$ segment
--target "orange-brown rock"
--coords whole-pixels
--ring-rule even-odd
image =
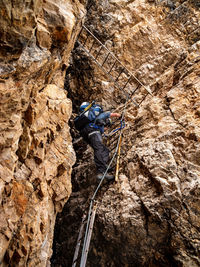
[[[87,27],[103,42],[107,45],[122,62],[130,70],[146,85],[150,85],[154,97],[148,95],[138,109],[131,102],[127,105],[126,118],[126,126],[124,130],[121,157],[119,182],[115,184],[104,185],[97,199],[97,213],[87,266],[149,266],[154,267],[169,266],[200,267],[200,248],[199,244],[200,216],[200,163],[199,159],[200,121],[199,113],[200,93],[200,79],[199,75],[200,65],[200,20],[199,1],[153,1],[137,0],[133,1],[113,0],[111,1],[94,1],[86,22]],[[62,225],[56,229],[56,250],[54,262],[62,266],[71,264],[79,226],[77,222],[83,212],[80,206],[89,204],[85,201],[95,188],[94,164],[91,163],[90,149],[84,151],[77,148],[81,156],[74,169],[74,192],[62,215],[57,222]],[[97,99],[107,108],[117,108],[122,111],[125,97],[123,92],[119,91],[95,65],[79,47],[74,54],[74,67],[70,78],[75,80],[68,82],[76,100]],[[74,240],[65,241],[70,228],[74,233]],[[63,251],[68,251],[71,255],[71,259],[64,256]],[[87,43],[89,48],[92,42],[90,38]],[[134,88],[126,88],[128,93]],[[84,69],[81,73],[80,66]],[[75,74],[79,74],[79,80]]]
[[[65,0],[53,1],[49,0],[41,1],[32,0],[24,1],[6,1],[0,0],[0,33],[1,37],[0,44],[0,196],[1,203],[0,216],[0,266],[49,266],[55,219],[57,212],[61,211],[71,192],[71,170],[75,160],[75,154],[71,142],[71,137],[69,131],[68,121],[71,115],[71,102],[67,97],[67,93],[63,90],[64,86],[65,70],[85,13],[84,1],[71,1]]]

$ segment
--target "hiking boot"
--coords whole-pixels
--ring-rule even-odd
[[[106,174],[105,177],[105,179],[109,181],[114,180],[115,176],[114,178],[114,175]],[[103,173],[99,173],[98,175],[97,173],[97,179],[100,180],[101,180],[104,174]]]

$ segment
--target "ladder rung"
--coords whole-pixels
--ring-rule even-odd
[[[130,76],[125,84],[122,89],[123,90],[124,90],[126,86],[129,82],[132,76]]]
[[[109,127],[110,131],[115,130],[113,129],[117,126],[115,125],[120,125],[121,123],[121,119],[120,119],[113,121],[110,128]]]
[[[112,147],[114,148],[109,149],[111,153],[112,152],[116,149],[116,146]]]
[[[123,73],[124,69],[123,67],[122,69],[119,73],[118,77],[116,78],[115,82],[117,82],[122,73]]]
[[[120,122],[121,118],[121,117],[117,118],[111,123],[114,124],[117,122]]]
[[[111,145],[118,139],[118,135],[115,139],[114,137],[114,141],[113,139],[111,143],[110,141],[110,145]]]
[[[95,41],[95,40],[94,38],[90,49],[89,50],[90,53],[94,45]]]
[[[131,98],[135,93],[141,86],[140,83],[135,89],[135,91],[134,89],[130,96]]]
[[[118,140],[113,141],[113,142],[109,144],[109,149],[113,150],[114,146],[115,147],[117,143],[116,141]]]
[[[102,44],[95,58],[97,60],[98,57],[103,47]]]
[[[84,42],[83,45],[84,47],[88,39],[89,35],[89,34],[86,30],[86,35],[87,33],[86,38]]]
[[[142,99],[138,105],[139,107],[143,101],[144,101],[148,94],[146,94]]]
[[[115,65],[117,61],[116,59],[115,61],[111,67],[111,68],[108,72],[108,74],[111,72]]]
[[[110,54],[110,52],[109,52],[103,62],[101,66],[103,67],[103,66],[107,60]]]
[[[111,134],[114,129],[115,131],[115,129],[120,127],[121,123],[121,121],[119,120],[114,120],[116,121],[112,122],[112,124],[109,128],[110,131],[109,136],[110,137],[114,134]]]

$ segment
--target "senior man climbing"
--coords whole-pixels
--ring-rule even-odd
[[[77,116],[78,120],[82,119],[81,127],[76,127],[79,131],[84,140],[93,148],[94,152],[94,160],[96,165],[97,173],[97,179],[100,180],[102,179],[103,175],[106,170],[108,166],[109,156],[109,149],[103,144],[103,140],[102,135],[104,132],[104,127],[110,125],[110,118],[115,117],[121,117],[120,113],[112,113],[109,111],[104,112],[102,106],[93,103],[91,104],[87,102],[83,102],[80,107],[80,111],[82,115]],[[113,180],[115,176],[108,173],[104,176],[108,180]]]

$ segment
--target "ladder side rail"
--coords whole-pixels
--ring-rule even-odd
[[[89,247],[91,239],[93,227],[96,213],[96,207],[94,207],[92,211],[91,219],[90,221],[89,228],[88,232],[87,239],[85,247],[84,256],[83,260],[80,265],[80,267],[85,267],[86,263],[89,250]]]
[[[89,225],[90,223],[91,218],[91,214],[93,206],[93,200],[91,200],[89,208],[87,223],[85,233],[83,246],[82,250],[81,261],[80,267],[82,267],[82,263],[84,260],[85,255],[84,254],[86,244],[88,236]]]
[[[103,48],[109,52],[116,61],[121,65],[122,65],[123,68],[127,70],[126,71],[134,76],[120,61],[106,46],[90,31],[87,27],[83,25],[82,27],[89,33],[87,34],[90,34],[93,38],[97,40],[98,44],[99,42]]]
[[[107,50],[107,52],[111,54],[111,55],[124,69],[130,74],[134,77],[134,75],[126,68],[114,54],[100,41],[87,27],[83,25],[82,27],[89,33],[87,34],[89,34],[95,39],[96,39],[97,42],[106,50]]]
[[[121,88],[117,83],[116,81],[115,83],[115,80],[105,69],[94,57],[94,56],[90,54],[86,48],[78,41],[79,44],[85,51],[90,57],[92,57],[96,64],[103,70],[105,74],[107,74],[112,82],[114,82],[117,87],[121,90]]]
[[[85,222],[86,214],[84,214],[82,219],[81,226],[79,232],[79,234],[77,240],[77,244],[75,250],[74,256],[73,258],[72,267],[76,267],[78,256],[80,247],[81,241],[83,234],[84,226]]]
[[[85,51],[90,57],[92,57],[96,64],[107,74],[112,82],[115,82],[114,78],[106,71],[104,67],[102,67],[102,65],[97,61],[93,55],[89,53],[87,49],[78,41],[78,43]],[[117,87],[120,89],[120,88],[118,85]]]

